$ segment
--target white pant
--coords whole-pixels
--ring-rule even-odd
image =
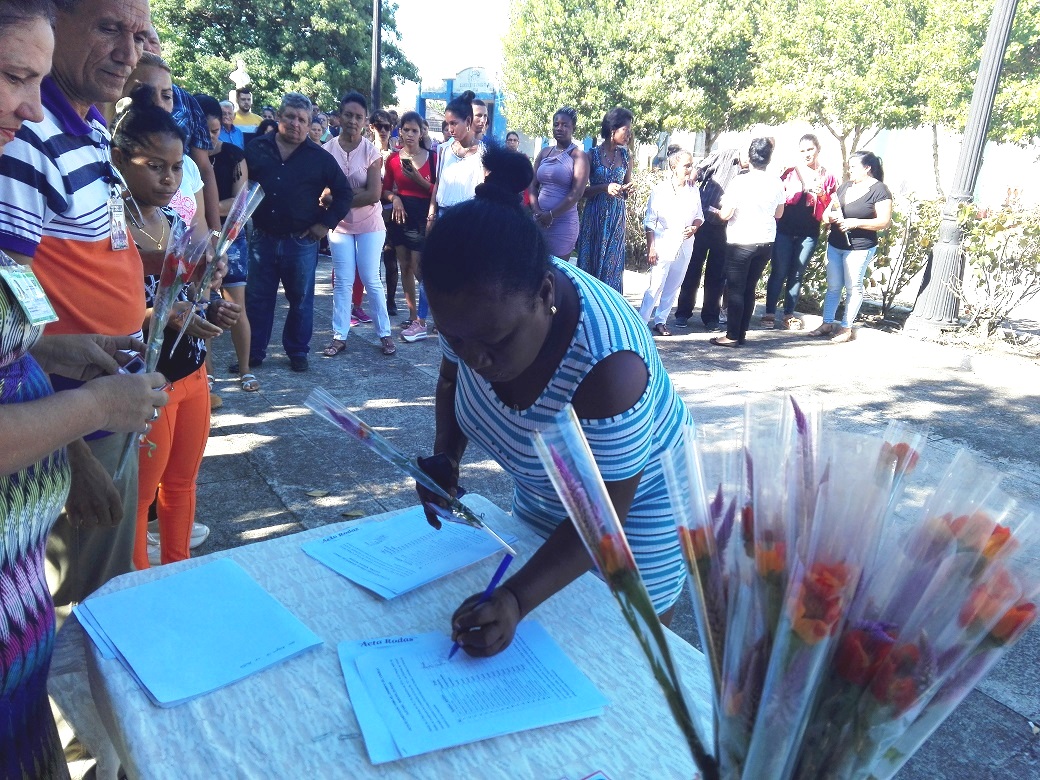
[[[346,340],[350,330],[351,302],[355,273],[359,274],[368,294],[369,304],[373,309],[377,334],[381,337],[389,336],[391,332],[384,287],[379,274],[382,250],[385,242],[386,230],[353,235],[336,232],[330,232],[329,239],[336,279],[333,304],[333,339]]]
[[[691,253],[681,249],[671,260],[660,257],[656,264],[651,268],[650,283],[641,303],[639,314],[644,322],[649,322],[655,306],[657,310],[654,320],[655,324],[665,324],[669,314],[676,301],[690,261]]]

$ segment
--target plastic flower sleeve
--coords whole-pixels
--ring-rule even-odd
[[[883,442],[876,438],[836,432],[821,442],[817,493],[811,531],[804,544],[797,546],[783,600],[779,626],[776,630],[756,722],[743,773],[744,778],[785,778],[793,774],[801,741],[815,698],[817,680],[826,671],[867,558],[873,555],[890,495],[892,470],[878,466]]]
[[[577,532],[619,605],[624,616],[648,659],[651,669],[666,698],[673,716],[685,737],[695,763],[706,780],[719,777],[715,762],[706,746],[711,742],[701,733],[685,698],[664,632],[642,579],[605,485],[574,410],[569,404],[557,417],[553,425],[533,437],[536,451]]]
[[[721,661],[727,610],[725,573],[722,556],[732,531],[733,511],[729,515],[727,532],[724,527],[727,523],[723,509],[722,488],[710,498],[705,487],[694,427],[690,424],[683,429],[682,448],[678,453],[664,452],[663,466],[683,556],[690,580],[692,596],[696,602],[694,613],[701,642],[711,670],[716,710],[720,702]]]

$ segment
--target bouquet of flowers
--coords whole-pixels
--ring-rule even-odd
[[[788,400],[748,405],[740,441],[699,441],[691,427],[684,432],[684,447],[664,458],[664,468],[690,582],[697,626],[714,682],[715,745],[705,760],[721,778],[883,780],[891,777],[1035,620],[1040,580],[1035,561],[1040,528],[1033,514],[999,489],[1000,474],[964,451],[958,455],[930,494],[914,524],[902,522],[896,512],[905,478],[918,466],[925,436],[895,423],[880,437],[829,431],[820,412]],[[585,468],[571,473],[570,493],[587,490],[597,476]]]
[[[209,231],[190,230],[178,219],[173,225],[152,307],[145,357],[146,372],[155,372],[158,363],[164,339],[164,332],[176,301],[182,289],[190,280],[208,245]],[[130,434],[116,470],[117,478],[122,475],[134,451],[135,438],[145,443],[145,437]]]
[[[235,197],[217,239],[213,262],[207,265],[198,283],[193,302],[193,309],[198,306],[203,296],[207,294],[212,283],[218,259],[227,253],[228,249],[241,233],[249,219],[264,197],[264,191],[258,182],[248,182]],[[178,335],[171,349],[175,351],[184,334],[183,328]]]

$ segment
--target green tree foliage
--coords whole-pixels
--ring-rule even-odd
[[[623,28],[628,3],[621,0],[514,0],[511,15],[511,24],[504,48],[504,79],[511,125],[531,135],[550,135],[553,112],[561,106],[570,105],[578,111],[579,121],[575,134],[579,138],[587,134],[597,136],[603,114],[613,106],[627,104],[625,86],[631,74]]]
[[[894,129],[917,126],[921,120],[921,97],[917,89],[920,38],[927,16],[920,0],[765,0],[759,18],[771,23],[762,23],[753,47],[758,60],[753,82],[740,97],[775,123],[798,118],[827,129],[841,144],[844,167],[850,154],[870,141],[880,128]]]
[[[370,82],[371,3],[366,0],[297,0],[293,2],[264,0],[151,0],[152,15],[163,42],[163,56],[170,64],[178,83],[193,91],[224,97],[233,86],[228,76],[241,58],[250,74],[256,104],[276,103],[285,92],[296,90],[310,96],[327,109],[333,108],[339,95],[352,88],[368,94]],[[417,80],[417,70],[399,49],[394,5],[384,5],[382,17],[382,58],[381,103],[388,104],[397,99],[394,79]]]
[[[561,104],[575,105],[581,117],[578,134],[594,133],[605,109],[624,104],[636,113],[636,135],[645,141],[661,130],[704,129],[709,145],[720,131],[744,129],[759,121],[777,123],[799,119],[828,130],[840,142],[844,157],[865,146],[880,130],[930,125],[958,130],[963,129],[994,0],[803,0],[514,0],[504,68],[511,122],[531,134],[547,135],[552,112]],[[1040,0],[1020,0],[994,115],[992,137],[1022,142],[1040,136]]]

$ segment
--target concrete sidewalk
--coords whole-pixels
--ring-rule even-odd
[[[260,393],[244,393],[224,369],[234,360],[226,336],[216,346],[217,389],[225,406],[216,412],[200,479],[197,518],[212,527],[212,535],[197,555],[344,520],[414,504],[414,485],[301,405],[311,389],[322,385],[408,453],[429,454],[434,433],[433,392],[440,357],[436,338],[413,344],[399,343],[396,357],[382,356],[372,324],[353,329],[346,351],[329,360],[317,353],[330,336],[331,296],[328,261],[320,265],[310,372],[293,374],[279,345],[284,306],[280,306],[270,356],[256,373],[263,387]],[[712,347],[702,329],[693,327],[657,341],[667,370],[700,425],[715,431],[739,431],[745,400],[785,393],[819,397],[840,429],[880,432],[891,418],[929,427],[928,468],[917,479],[933,484],[959,448],[966,445],[1007,474],[1004,487],[1014,495],[1038,504],[1040,475],[1034,435],[1040,426],[1040,364],[1020,358],[981,356],[876,331],[862,331],[853,343],[833,346],[794,332],[754,330],[742,350]],[[1040,631],[1035,626],[899,775],[904,780],[1008,778],[1040,777],[1040,741],[1026,721],[1040,722]],[[512,483],[494,463],[472,447],[463,466],[463,484],[508,509]],[[686,600],[672,628],[692,642],[696,633]],[[921,491],[910,486],[908,498],[921,501]],[[629,284],[634,297],[641,279],[634,275]]]

